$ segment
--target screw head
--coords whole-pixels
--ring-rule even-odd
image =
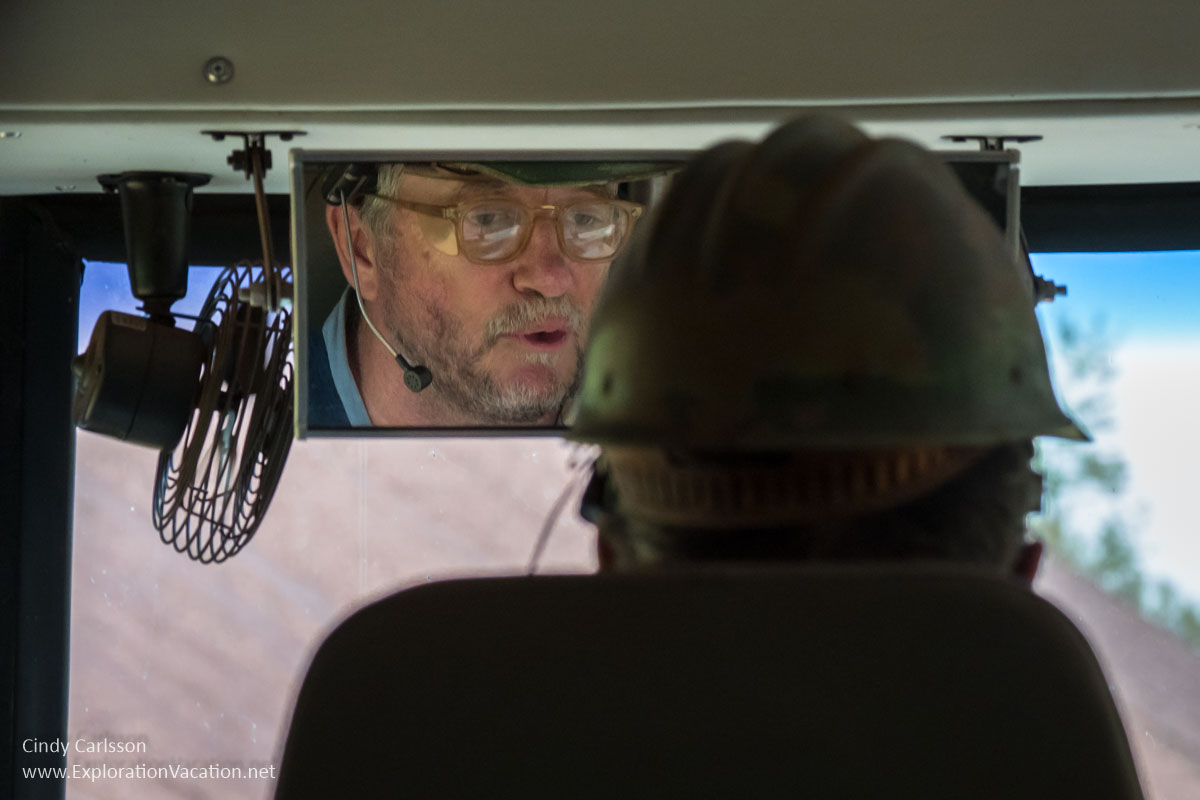
[[[214,84],[221,84],[229,82],[233,78],[234,72],[234,67],[232,62],[227,58],[219,56],[208,59],[204,66],[204,73],[207,81]]]

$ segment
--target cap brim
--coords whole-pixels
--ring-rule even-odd
[[[1047,436],[1085,443],[1090,443],[1094,441],[1089,432],[1079,423],[1070,417],[1064,414],[1064,424],[1054,429],[1041,434]]]
[[[461,162],[440,164],[453,170],[469,171],[486,175],[511,183],[525,186],[542,187],[595,185],[648,179],[673,173],[683,168],[684,162],[660,161],[506,161],[502,162]]]

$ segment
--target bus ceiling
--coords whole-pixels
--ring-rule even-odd
[[[280,14],[277,4],[228,0],[163,7],[140,0],[118,0],[101,8],[66,0],[44,0],[7,9],[0,41],[0,194],[97,193],[97,174],[145,170],[210,173],[214,180],[199,193],[249,193],[245,180],[227,168],[228,146],[200,133],[207,129],[303,130],[305,149],[479,148],[521,152],[542,148],[699,149],[729,136],[757,137],[783,119],[810,110],[838,110],[876,135],[895,133],[940,148],[947,134],[1040,135],[1043,139],[1022,146],[1022,182],[1026,187],[1200,182],[1200,62],[1194,58],[1194,31],[1200,28],[1200,6],[1191,0],[1159,0],[1152,11],[1116,0],[1099,0],[1082,17],[1077,4],[1022,0],[1000,5],[926,0],[889,6],[860,0],[812,7],[783,1],[707,4],[702,15],[687,3],[641,3],[629,0],[548,10],[535,0],[470,6],[425,0],[393,5],[358,0],[336,5],[300,0]],[[284,169],[268,174],[268,192],[285,193]],[[275,142],[277,166],[283,167],[287,145]]]

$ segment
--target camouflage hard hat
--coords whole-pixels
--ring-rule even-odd
[[[1030,296],[1000,233],[939,158],[916,145],[893,139],[874,140],[836,118],[812,117],[786,124],[760,143],[729,142],[700,154],[676,179],[656,219],[643,226],[624,258],[616,263],[593,320],[572,438],[604,444],[650,445],[699,451],[853,450],[945,446],[978,447],[1047,435],[1083,439],[1087,436],[1060,409],[1051,386],[1043,343]]]

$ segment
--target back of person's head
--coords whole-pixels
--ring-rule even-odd
[[[601,517],[601,554],[627,564],[741,558],[954,558],[1012,569],[1021,554],[1026,514],[1040,505],[1040,479],[1030,470],[1031,438],[1040,435],[1085,438],[1055,400],[1029,286],[998,229],[938,157],[911,143],[873,138],[836,119],[813,117],[786,124],[760,143],[728,142],[700,154],[676,180],[661,209],[615,267],[594,319],[573,438],[602,444],[601,481],[595,481],[587,504]]]

